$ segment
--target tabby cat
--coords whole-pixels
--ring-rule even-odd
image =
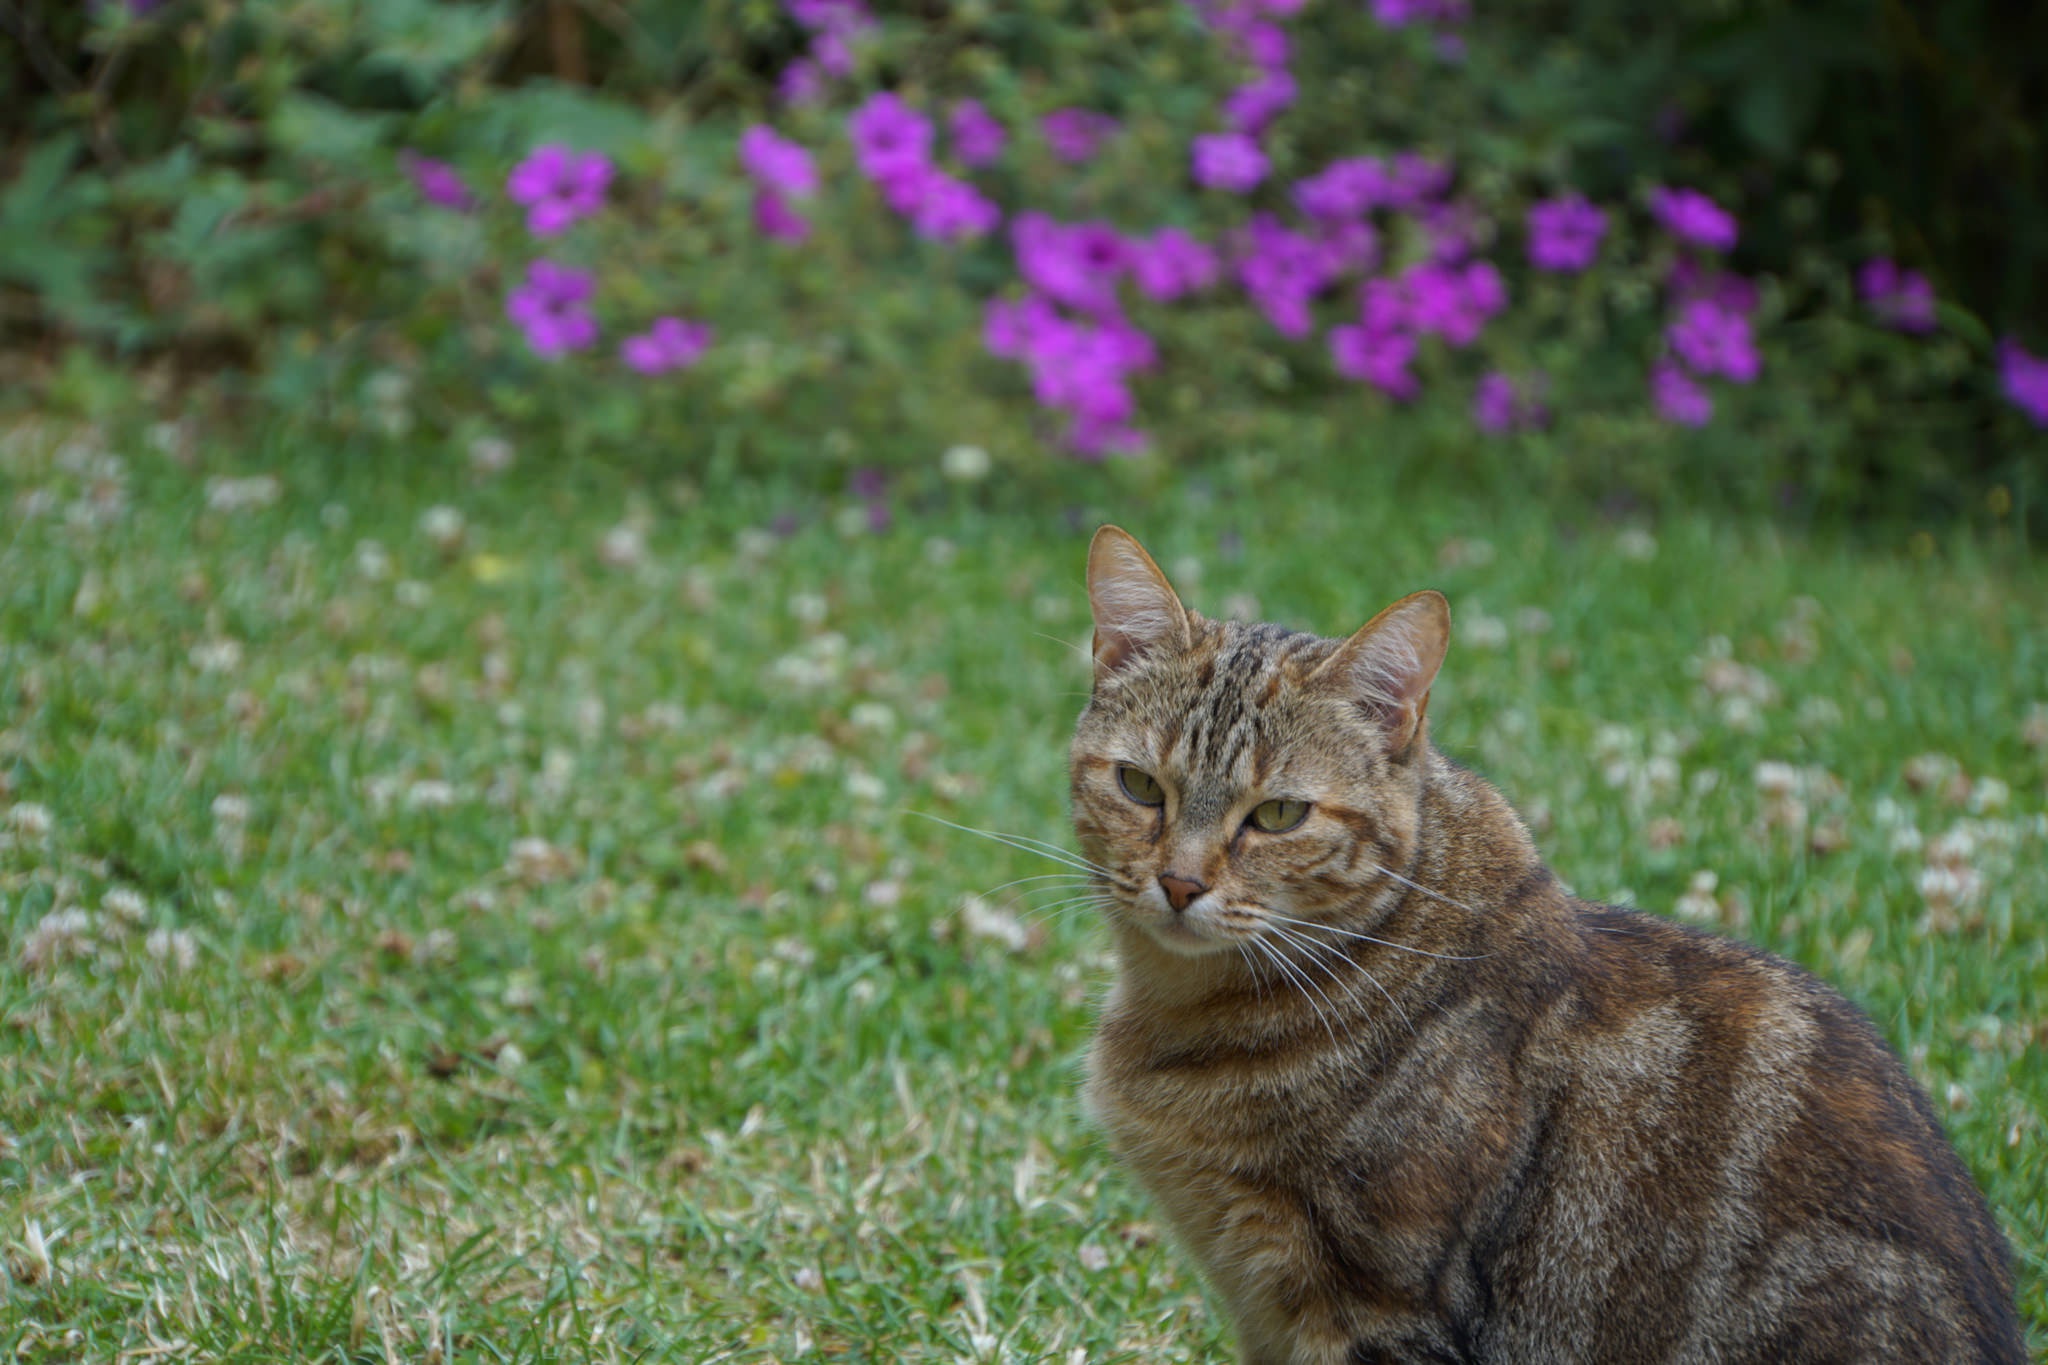
[[[1096,679],[1070,751],[1074,825],[1103,890],[1120,966],[1090,1053],[1086,1096],[1093,1113],[1227,1309],[1247,1365],[1364,1365],[1368,1362],[1715,1362],[2024,1362],[2006,1250],[1997,1226],[1922,1095],[1864,1016],[1814,976],[1760,950],[1568,894],[1500,793],[1432,748],[1424,713],[1449,637],[1446,599],[1430,590],[1402,598],[1344,641],[1191,613],[1132,536],[1104,526],[1088,554]]]

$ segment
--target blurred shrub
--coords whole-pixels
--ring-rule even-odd
[[[1918,106],[1885,103],[1893,128],[1861,127],[1849,99],[1875,82],[1948,118],[1968,80],[1893,19],[1860,26],[1861,0],[1800,9],[1693,0],[1649,14],[1614,0],[1518,4],[1468,18],[1459,0],[974,1],[868,10],[857,0],[488,3],[484,0],[104,0],[92,6],[1,0],[0,110],[14,176],[0,194],[0,327],[16,346],[66,338],[235,377],[277,410],[376,439],[511,430],[568,452],[625,448],[734,472],[769,462],[830,471],[919,464],[963,439],[1018,463],[1148,444],[1175,461],[1282,443],[1337,458],[1398,458],[1601,493],[1732,496],[1789,505],[1960,510],[2000,486],[2004,505],[2039,517],[2040,441],[1995,341],[2031,318],[1973,271],[2034,280],[2041,192],[2032,163],[2005,179],[2011,232],[1998,236],[1952,164],[1921,174],[1888,150]],[[881,89],[934,126],[931,167],[1004,220],[998,229],[935,229],[932,203],[864,163],[850,120]],[[511,193],[543,147],[608,168],[586,216],[543,234]],[[1536,268],[1530,209],[1583,193],[1606,216],[1590,269]],[[1304,212],[1297,187],[1361,156],[1416,180],[1343,219]],[[741,135],[759,123],[815,158],[815,194],[771,203],[741,169]],[[1933,270],[1928,330],[1906,331],[1855,284],[1859,265],[1892,256]],[[1135,276],[1170,228],[1208,251],[1221,278],[1161,301]],[[1688,241],[1656,195],[1662,185],[1701,189],[1740,225],[1733,252]],[[1989,177],[2042,121],[2013,84],[1970,164]],[[997,336],[1077,251],[1108,295],[1041,306],[1023,339]],[[999,157],[971,167],[944,119],[961,99],[976,100],[1006,139]],[[1369,279],[1393,313],[1358,299]]]

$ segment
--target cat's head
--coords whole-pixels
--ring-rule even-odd
[[[1212,621],[1186,609],[1159,568],[1133,537],[1105,525],[1089,548],[1088,585],[1095,623],[1093,692],[1078,724],[1070,755],[1074,821],[1084,854],[1109,873],[1112,919],[1171,952],[1189,956],[1236,952],[1261,935],[1282,943],[1308,925],[1363,926],[1397,898],[1414,847],[1427,757],[1425,706],[1448,642],[1449,612],[1439,592],[1418,592],[1388,607],[1347,640],[1324,639],[1270,625]]]

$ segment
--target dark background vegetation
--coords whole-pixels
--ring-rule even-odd
[[[1994,382],[1997,338],[2048,345],[2048,6],[1973,0],[1922,6],[1884,0],[1748,3],[1515,2],[1478,5],[1464,64],[1432,72],[1414,34],[1361,36],[1360,4],[1317,3],[1291,21],[1303,93],[1298,167],[1350,152],[1344,132],[1451,153],[1463,173],[1626,204],[1644,183],[1696,184],[1738,208],[1744,230],[1733,268],[1780,282],[1768,398],[1750,398],[1693,445],[1692,472],[1646,472],[1640,452],[1663,437],[1654,427],[1591,417],[1564,427],[1526,463],[1572,489],[1653,498],[1734,488],[1760,507],[1951,515],[2007,509],[2039,525],[2041,458]],[[0,379],[66,403],[143,369],[306,416],[345,407],[366,367],[397,363],[446,395],[494,366],[419,306],[434,263],[394,158],[410,146],[497,172],[544,139],[614,150],[628,175],[674,190],[729,172],[729,156],[660,168],[648,124],[702,128],[722,152],[744,122],[777,117],[774,77],[801,49],[802,31],[767,0],[269,0],[166,0],[141,14],[65,0],[0,0]],[[1013,113],[1070,102],[1194,127],[1232,77],[1189,40],[1196,21],[1178,0],[933,3],[878,6],[888,37],[867,59],[858,84],[984,96]],[[1941,337],[1929,345],[1844,327],[1855,264],[1881,254],[1928,272],[1943,303]],[[1313,384],[1256,382],[1250,362],[1200,390],[1235,411],[1278,402],[1312,414],[1336,399]],[[1379,444],[1435,460],[1472,439],[1423,415]],[[1635,393],[1647,356],[1625,345],[1588,369],[1588,392]],[[566,448],[606,444],[568,419],[524,410],[489,420],[563,424]],[[494,307],[503,263],[470,261],[463,284]],[[714,237],[696,243],[696,265],[741,264],[739,247]],[[655,195],[624,201],[649,235],[668,231]],[[1215,437],[1167,434],[1170,456],[1200,459]],[[902,370],[850,365],[844,373],[900,388]],[[432,422],[459,427],[466,400],[449,396]],[[1217,423],[1240,438],[1259,418]],[[645,425],[622,406],[614,430]]]

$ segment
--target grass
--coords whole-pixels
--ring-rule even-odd
[[[1457,493],[1373,471],[1240,459],[1225,486],[1074,471],[1062,516],[993,483],[931,492],[886,535],[858,534],[773,483],[699,488],[652,472],[554,465],[535,451],[495,476],[434,445],[360,456],[249,443],[191,456],[28,424],[0,442],[0,1218],[7,1260],[0,1352],[24,1361],[1209,1360],[1225,1357],[1222,1328],[1077,1110],[1075,1069],[1109,965],[1097,926],[1030,893],[1046,862],[909,814],[1062,841],[1065,739],[1085,687],[1084,535],[1112,515],[1145,538],[1189,599],[1338,633],[1418,585],[1449,592],[1460,632],[1431,709],[1439,743],[1488,772],[1529,814],[1554,865],[1581,893],[1704,917],[1809,964],[1867,1006],[1930,1090],[2012,1237],[2036,1347],[2048,1338],[2048,625],[2040,566],[1988,539],[1860,544],[1676,516],[1649,527]],[[808,514],[786,538],[758,530],[791,505]]]

